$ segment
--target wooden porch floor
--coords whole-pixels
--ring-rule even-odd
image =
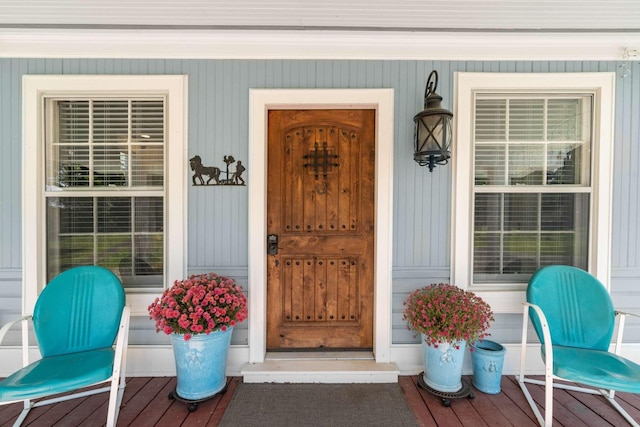
[[[421,426],[513,426],[524,427],[537,425],[534,416],[513,376],[503,376],[500,395],[488,395],[474,389],[475,399],[471,400],[466,398],[453,400],[449,408],[443,406],[441,399],[421,389],[417,384],[417,376],[400,376],[399,381],[413,414]],[[117,425],[141,427],[147,426],[188,427],[218,425],[241,379],[236,377],[230,378],[227,392],[207,401],[200,403],[194,412],[189,412],[186,404],[167,398],[175,386],[175,377],[135,377],[128,380]],[[556,389],[554,406],[555,426],[627,426],[626,421],[601,397]],[[107,393],[33,409],[23,425],[33,427],[67,427],[84,426],[91,427],[103,425],[106,419]],[[618,392],[617,397],[622,406],[636,419],[640,419],[640,396]],[[0,426],[11,425],[22,408],[22,404],[0,406]],[[537,402],[544,402],[543,389],[532,385],[532,394]],[[257,418],[256,427],[261,424]]]

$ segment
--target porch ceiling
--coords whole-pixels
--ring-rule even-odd
[[[2,0],[0,11],[0,28],[74,28],[129,29],[133,28],[166,29],[299,29],[402,31],[468,31],[605,32],[640,32],[640,3],[636,0],[539,0],[535,1],[515,0],[450,0],[443,2],[416,0],[271,0],[56,0]]]

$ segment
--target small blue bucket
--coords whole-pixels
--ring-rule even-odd
[[[488,340],[474,342],[470,347],[473,372],[473,378],[472,382],[475,388],[487,394],[496,394],[500,393],[501,389],[500,385],[506,349],[501,345],[495,342]]]

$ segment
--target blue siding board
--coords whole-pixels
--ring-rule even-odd
[[[630,201],[629,218],[635,218],[637,221],[629,221],[629,227],[626,233],[631,236],[637,236],[640,232],[637,218],[640,217],[640,180],[639,172],[640,156],[640,147],[639,143],[640,137],[640,131],[638,128],[638,124],[640,117],[640,100],[638,96],[630,97],[630,110],[629,108],[630,117],[629,121],[635,125],[630,128],[630,137],[629,158],[631,159],[630,172],[628,180],[634,184],[632,187],[634,192],[628,196]],[[626,93],[637,93],[640,86],[639,65],[636,61],[632,63],[634,73],[624,79],[630,78],[631,88]],[[640,239],[635,238],[631,240],[628,251],[628,256],[629,260],[637,260],[640,256]]]
[[[17,269],[6,269],[0,270],[0,308],[0,325],[3,325],[11,321],[19,318],[21,314],[21,294],[22,290],[21,277],[21,272]],[[15,345],[20,343],[20,328],[12,328],[7,334],[3,341],[3,345]]]
[[[622,171],[626,169],[624,165],[629,159],[624,157],[623,154],[628,149],[631,121],[630,123],[624,114],[616,114],[614,125],[615,127],[614,131],[617,136],[617,140],[614,149],[614,163],[621,166],[613,170],[613,199],[619,201],[618,209],[614,209],[612,213],[613,225],[614,231],[617,227],[616,224],[621,224],[623,213],[628,210],[627,201],[630,181],[626,181],[622,180]],[[612,267],[618,267],[627,263],[622,260],[622,248],[626,247],[628,237],[624,233],[619,236],[618,244],[612,247],[611,251],[612,255]],[[628,77],[626,78],[618,79],[617,91],[615,101],[615,109],[619,112],[627,97],[625,94],[630,94],[628,89],[629,81]]]
[[[0,260],[9,260],[10,258],[10,252],[14,242],[11,231],[14,218],[10,212],[3,213],[5,220],[0,222],[0,242],[4,243],[0,249]],[[11,197],[11,176],[15,171],[8,167],[0,167],[0,190],[3,196],[3,209],[8,211],[8,204],[4,199]],[[11,93],[10,86],[10,79],[0,79],[0,100],[6,97]],[[7,122],[7,126],[0,126],[0,141],[11,141],[12,138],[10,125]],[[9,103],[0,101],[0,118],[10,114],[10,108]],[[0,76],[7,76],[11,75],[8,61],[0,63]],[[12,144],[7,143],[2,145],[2,151],[11,150]],[[9,261],[7,265],[11,266],[13,264]],[[16,158],[9,155],[8,157]]]
[[[620,151],[623,156],[622,161],[622,172],[632,170],[634,163],[633,155],[634,147],[637,143],[637,139],[633,137],[633,129],[638,118],[634,120],[632,96],[633,82],[632,76],[628,76],[622,79],[623,84],[621,102],[617,103],[616,107],[626,105],[630,106],[628,113],[623,116],[622,139],[623,149]],[[620,211],[621,217],[621,224],[627,223],[629,232],[621,233],[621,245],[627,248],[621,253],[620,266],[627,266],[632,259],[632,244],[636,239],[633,238],[631,232],[631,222],[625,219],[633,216],[634,206],[633,194],[638,186],[636,180],[632,180],[630,175],[627,180],[623,174],[618,177],[623,185],[623,196],[621,200],[622,204]]]
[[[438,93],[443,96],[443,106],[453,110],[454,76],[455,71],[490,72],[577,72],[616,71],[620,75],[620,61],[398,61],[286,60],[123,59],[0,59],[0,145],[3,154],[0,159],[0,189],[3,201],[0,211],[0,321],[20,308],[22,151],[21,146],[21,79],[24,74],[186,74],[189,78],[188,156],[201,155],[205,164],[219,166],[224,172],[223,156],[230,154],[247,165],[248,152],[249,88],[393,88],[395,92],[394,154],[393,283],[393,343],[417,342],[402,322],[402,302],[413,289],[430,283],[448,280],[450,260],[451,194],[451,167],[437,167],[432,174],[413,163],[413,115],[422,108],[425,83],[432,69],[439,72]],[[640,179],[640,63],[628,62],[632,75],[617,79],[616,98],[612,248],[612,291],[614,298],[629,310],[640,311],[640,297],[637,292],[640,275]],[[193,187],[189,185],[188,230],[189,273],[215,271],[236,276],[247,292],[247,188]],[[506,341],[519,340],[520,315],[500,315],[492,330],[494,338]],[[131,343],[165,343],[166,337],[152,333],[148,319],[135,320]],[[640,341],[640,323],[629,319],[630,329],[626,339]],[[234,334],[234,343],[246,343],[247,332],[245,324]],[[191,180],[190,169],[184,179]]]

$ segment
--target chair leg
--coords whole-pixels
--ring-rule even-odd
[[[545,372],[545,427],[551,427],[553,419],[553,393],[554,389],[553,376],[550,367],[546,366]]]
[[[125,371],[120,369],[122,367],[119,360],[115,360],[116,369],[112,378],[110,387],[108,411],[106,427],[115,427],[116,421],[117,421],[126,385]]]
[[[631,426],[636,427],[640,427],[640,426],[627,412],[615,399],[613,393],[609,391],[605,390],[600,390],[601,393],[608,401],[627,421]]]
[[[115,427],[116,421],[118,417],[126,383],[126,362],[128,342],[128,336],[130,313],[130,308],[125,305],[121,318],[118,336],[116,342],[116,349],[114,361],[114,369],[112,375],[108,411],[106,427]]]
[[[107,417],[106,427],[114,427],[118,416],[122,398],[124,390],[124,384],[121,386],[119,386],[120,377],[114,377],[111,384],[109,396],[108,412]]]
[[[532,383],[541,383],[540,381],[528,379],[525,375],[527,344],[528,314],[529,309],[525,304],[523,314],[522,332],[521,347],[521,354],[520,371],[517,377],[518,383],[528,403],[538,422],[541,426],[545,426],[545,421],[536,403],[530,393],[526,385],[527,382]]]
[[[33,406],[30,400],[25,400],[23,409],[19,416],[16,420],[13,425],[13,427],[20,427],[28,415],[30,411]]]
[[[528,389],[525,383],[530,381],[525,378],[524,376],[520,376],[518,383],[526,399],[540,426],[545,426],[545,421],[542,415]]]

